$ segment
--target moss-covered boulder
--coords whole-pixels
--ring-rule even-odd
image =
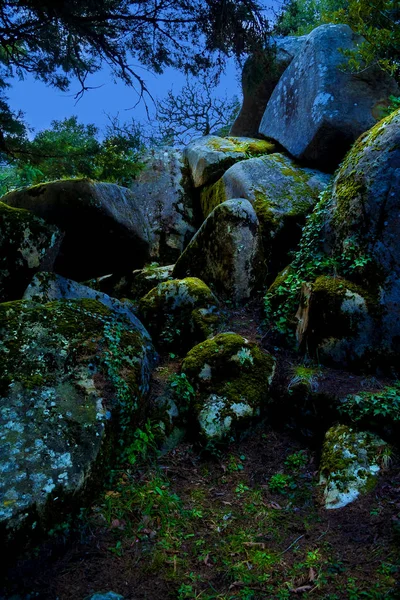
[[[312,285],[303,285],[299,309],[296,316],[298,320],[297,329],[297,340],[300,347],[306,347],[308,352],[319,357],[325,363],[330,363],[340,366],[355,365],[357,361],[361,364],[376,342],[375,337],[375,324],[373,316],[376,311],[375,303],[368,293],[359,286],[342,278],[335,277],[319,276]]]
[[[275,273],[287,264],[289,251],[296,247],[301,235],[301,229],[305,222],[306,216],[311,212],[317,201],[320,193],[324,190],[330,180],[330,176],[314,170],[299,167],[288,157],[276,153],[258,158],[253,158],[236,164],[226,171],[222,178],[213,185],[205,187],[201,194],[200,200],[203,213],[206,218],[215,207],[231,198],[245,198],[251,202],[255,210],[261,226],[265,253],[269,264],[269,269]]]
[[[175,279],[161,283],[142,298],[139,302],[138,314],[151,334],[156,344],[163,348],[173,349],[182,355],[195,344],[214,334],[219,323],[218,301],[209,288],[204,282],[194,277],[190,277],[179,280]]]
[[[10,206],[26,209],[50,224],[55,225],[65,234],[59,253],[54,265],[54,270],[63,276],[79,281],[114,272],[124,273],[136,268],[140,268],[149,261],[150,251],[150,242],[146,221],[141,211],[139,203],[132,191],[112,183],[96,183],[86,179],[80,180],[65,180],[42,184],[10,192],[3,197],[2,201]]]
[[[328,430],[324,442],[320,466],[320,484],[324,486],[324,494],[325,506],[328,510],[341,508],[354,501],[360,494],[368,492],[375,487],[377,476],[381,469],[387,465],[390,454],[390,448],[384,441],[374,434],[367,432],[360,432],[343,425],[337,425]]]
[[[33,274],[42,269],[52,269],[59,250],[63,235],[57,227],[49,225],[26,210],[12,208],[0,201],[0,302],[20,299]]]
[[[194,211],[189,170],[184,161],[181,151],[171,148],[165,148],[161,150],[151,152],[142,159],[143,168],[129,187],[134,196],[136,204],[141,212],[150,246],[150,259],[164,264],[173,263],[179,256],[195,232]]]
[[[230,167],[237,162],[253,156],[268,154],[275,151],[276,146],[269,141],[250,138],[237,138],[233,137],[223,138],[213,135],[208,135],[193,141],[184,149],[184,157],[189,167],[193,183],[196,188],[215,182]]]
[[[146,339],[150,340],[150,336],[142,324],[137,317],[133,309],[133,303],[129,300],[121,301],[106,294],[95,290],[91,288],[60,276],[53,273],[41,272],[35,275],[30,284],[25,291],[22,299],[44,304],[56,300],[66,299],[70,300],[77,299],[90,299],[98,301],[116,313],[130,322]]]
[[[209,285],[219,297],[223,297],[235,302],[241,302],[251,297],[255,292],[260,291],[266,275],[266,270],[263,259],[263,251],[259,223],[255,212],[250,202],[244,199],[232,199],[221,204],[209,215],[187,248],[178,260],[173,271],[174,277],[196,276]]]
[[[357,52],[357,46],[366,42],[363,37],[353,32],[347,24],[324,24],[311,31],[301,49],[283,74],[268,103],[259,128],[260,133],[275,140],[297,159],[306,161],[324,170],[333,171],[344,157],[353,142],[383,116],[391,95],[398,96],[399,88],[395,80],[382,70],[378,64],[372,64],[359,75],[352,73],[350,69],[343,68],[345,53]]]
[[[247,428],[261,413],[268,403],[270,386],[275,369],[275,360],[271,355],[264,352],[258,345],[235,333],[222,333],[190,349],[182,364],[182,372],[185,373],[195,392],[193,403],[193,411],[202,440],[210,446],[233,440],[237,434]]]
[[[90,494],[91,486],[101,483],[104,467],[133,427],[144,410],[150,375],[156,356],[150,341],[132,323],[97,301],[86,300],[61,300],[42,305],[27,301],[17,301],[0,304],[0,468],[2,475],[0,482],[0,536],[3,542],[21,536],[27,539],[56,522],[60,522],[82,502],[85,494]]]

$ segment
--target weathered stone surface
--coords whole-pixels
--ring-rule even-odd
[[[346,59],[341,50],[351,50],[364,40],[346,25],[328,25],[320,26],[310,33],[302,48],[283,74],[268,103],[260,125],[260,133],[277,141],[296,158],[308,161],[325,170],[333,170],[343,158],[352,143],[364,132],[373,126],[383,115],[383,108],[387,106],[390,94],[399,95],[399,89],[395,81],[374,64],[359,75],[346,72],[345,66]]]
[[[56,225],[65,234],[59,254],[54,265],[54,270],[64,276],[80,281],[116,271],[122,273],[142,266],[149,260],[150,242],[147,226],[135,196],[132,191],[112,183],[95,183],[89,180],[62,180],[10,192],[2,198],[3,202],[14,207],[27,209],[50,224]]]
[[[23,295],[23,300],[30,300],[41,304],[45,304],[54,300],[69,299],[89,299],[96,300],[122,317],[126,318],[141,334],[145,339],[150,340],[150,336],[133,311],[132,303],[129,301],[122,302],[103,293],[73,281],[52,273],[41,272],[36,274]]]
[[[222,176],[225,171],[234,164],[252,156],[267,154],[275,151],[275,145],[267,141],[249,138],[237,138],[231,137],[223,138],[213,135],[209,135],[195,140],[188,144],[184,150],[184,157],[189,167],[194,186],[197,188],[215,181]]]
[[[190,182],[188,170],[184,163],[181,151],[171,148],[167,148],[158,151],[154,151],[143,159],[144,167],[130,187],[145,224],[146,232],[150,248],[150,259],[166,264],[175,262],[195,232],[192,198],[190,192]]]
[[[178,278],[190,275],[200,278],[216,292],[217,296],[227,298],[235,302],[240,302],[251,297],[254,292],[260,289],[266,274],[263,259],[262,243],[259,222],[253,207],[249,201],[244,199],[232,199],[221,204],[210,214],[185,251],[178,260],[173,271],[173,275]]]
[[[61,300],[42,305],[27,301],[17,301],[0,304],[0,448],[0,532],[2,539],[12,540],[20,531],[28,537],[62,519],[89,490],[98,473],[117,446],[115,436],[121,439],[143,410],[151,371],[156,357],[151,344],[132,323],[97,301],[86,300]]]
[[[270,97],[284,71],[302,47],[307,36],[289,36],[281,38],[273,38],[271,48],[258,54],[251,55],[245,62],[242,73],[242,83],[243,103],[240,111],[230,131],[230,135],[235,136],[257,137],[261,120]]]
[[[287,253],[297,245],[301,235],[301,228],[304,224],[306,215],[311,212],[317,201],[319,195],[330,180],[330,176],[314,170],[299,167],[289,158],[280,154],[272,154],[268,156],[246,160],[231,167],[215,185],[206,188],[202,191],[200,200],[204,216],[208,216],[213,209],[224,201],[234,198],[245,198],[252,203],[260,223],[262,230],[265,257],[269,260],[269,270],[276,272],[288,263]]]
[[[0,302],[20,299],[33,274],[42,269],[47,269],[51,270],[58,253],[63,236],[57,228],[46,223],[41,219],[24,210],[12,208],[0,201]]]
[[[327,358],[341,355],[341,348],[346,345],[346,364],[353,362],[361,367],[372,369],[379,367],[386,369],[399,364],[400,334],[400,222],[399,218],[400,160],[400,111],[397,111],[379,123],[357,141],[335,176],[332,189],[318,208],[318,218],[322,225],[319,249],[315,240],[313,254],[321,252],[321,265],[332,265],[330,275],[335,279],[342,277],[350,282],[344,284],[341,293],[347,288],[359,293],[358,308],[354,310],[352,319],[360,333],[353,337],[354,327],[348,329],[347,337],[342,326],[343,341],[337,346],[336,342],[331,346],[322,341],[324,331],[339,332],[338,325],[342,320],[336,307],[330,314],[323,307],[324,301],[309,307],[310,322],[320,323],[310,335],[324,347]],[[312,257],[304,253],[302,264],[312,261]]]
[[[199,433],[204,442],[211,446],[232,440],[242,430],[249,426],[267,405],[269,398],[269,389],[275,369],[275,359],[242,336],[232,333],[222,333],[192,348],[182,363],[182,369],[195,390],[194,407]]]
[[[313,284],[303,286],[299,309],[297,314],[298,322],[296,335],[300,348],[305,347],[310,354],[316,353],[322,362],[339,366],[349,366],[357,361],[361,364],[364,354],[370,350],[376,336],[376,325],[370,313],[374,311],[369,294],[359,286],[344,279],[336,277],[319,276]]]
[[[218,301],[206,284],[197,278],[190,277],[180,280],[172,280],[161,283],[139,301],[139,316],[147,327],[155,342],[165,348],[170,348],[182,354],[195,344],[214,334],[219,321],[218,310]]]
[[[389,446],[377,436],[369,432],[357,432],[344,425],[337,425],[329,430],[326,435],[322,453],[320,468],[320,484],[324,486],[325,509],[336,509],[341,508],[354,501],[360,494],[370,491],[375,485],[378,474],[390,454]]]

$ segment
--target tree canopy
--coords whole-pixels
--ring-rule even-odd
[[[0,152],[13,156],[17,152],[25,133],[20,114],[9,107],[5,89],[15,76],[23,79],[28,73],[44,83],[63,91],[68,90],[72,81],[79,81],[78,97],[90,88],[90,75],[100,70],[105,63],[109,66],[114,77],[134,87],[141,98],[149,93],[139,67],[145,67],[158,74],[168,67],[174,67],[189,75],[210,72],[216,77],[223,67],[227,56],[233,56],[237,59],[264,45],[267,39],[268,25],[257,0],[69,0],[0,0]]]

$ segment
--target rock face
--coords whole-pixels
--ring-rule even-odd
[[[210,446],[234,439],[238,432],[246,428],[268,403],[270,386],[275,368],[275,361],[272,356],[262,351],[257,345],[234,333],[224,333],[216,336],[194,347],[187,355],[182,364],[182,369],[195,390],[194,407],[199,431],[204,442]]]
[[[261,287],[265,273],[263,267],[263,251],[259,223],[254,209],[249,201],[244,199],[233,199],[225,202],[216,207],[206,220],[176,264],[173,273],[175,277],[195,276],[201,279],[215,290],[217,296],[227,298],[235,302],[240,302],[250,298],[253,293]]]
[[[368,432],[357,432],[343,425],[338,425],[327,431],[322,453],[320,469],[320,484],[325,486],[324,492],[325,504],[326,509],[339,509],[354,501],[361,494],[373,489],[379,472],[390,454],[389,448],[385,442],[377,436]]]
[[[321,264],[332,265],[331,270],[336,284],[328,286],[332,292],[329,304],[327,300],[327,289],[314,290],[321,296],[321,302],[317,301],[309,307],[310,326],[306,332],[307,344],[317,345],[328,359],[336,362],[339,357],[345,358],[345,364],[356,363],[366,368],[387,367],[399,364],[400,332],[400,254],[398,241],[400,234],[399,208],[400,170],[400,110],[379,123],[360,138],[349,153],[334,179],[332,190],[318,210],[322,225],[320,233]],[[344,321],[343,306],[352,312],[352,326],[342,327]],[[356,294],[352,309],[344,294],[346,290]],[[328,331],[337,338],[326,344]],[[302,263],[310,262],[313,258],[304,254]],[[340,290],[337,285],[341,282],[338,278],[343,277],[343,286]],[[329,312],[328,305],[334,308]]]
[[[374,311],[374,307],[367,292],[355,284],[338,277],[319,276],[312,285],[304,285],[298,313],[297,339],[300,347],[304,347],[312,354],[317,353],[322,362],[346,367],[358,361],[361,363],[364,356],[374,342],[376,335],[376,325],[370,313]]]
[[[116,433],[121,438],[143,409],[155,355],[151,343],[128,321],[95,300],[61,300],[41,305],[24,300],[0,304],[0,362],[2,366],[0,377],[0,457],[2,475],[0,483],[0,536],[13,537],[19,531],[29,534],[62,519],[63,509],[70,513],[72,505],[88,488],[89,482],[93,482],[116,443]]]
[[[164,348],[173,349],[181,354],[185,353],[189,348],[213,334],[219,322],[218,309],[219,302],[205,283],[198,279],[189,277],[181,280],[172,280],[161,283],[139,301],[139,315],[157,344]]]
[[[51,270],[58,253],[63,236],[57,228],[47,224],[41,219],[24,210],[11,208],[0,201],[0,302],[20,299],[33,274],[42,269],[47,269]]]
[[[66,299],[70,300],[79,299],[91,299],[99,302],[130,322],[136,330],[138,330],[145,340],[151,341],[148,333],[133,311],[131,301],[122,302],[103,293],[73,281],[52,273],[41,272],[36,274],[23,295],[23,299],[43,304],[56,300]]]
[[[210,135],[192,141],[184,150],[184,157],[189,167],[193,183],[196,188],[216,181],[230,167],[237,162],[244,160],[250,156],[256,156],[270,153],[275,151],[275,145],[271,142],[249,138],[222,138],[214,135]]]
[[[189,188],[189,175],[183,161],[182,154],[179,150],[167,148],[151,154],[144,158],[144,168],[130,187],[135,199],[135,204],[141,212],[150,249],[150,259],[166,264],[175,262],[195,232],[192,197]]]
[[[270,97],[284,71],[302,47],[307,36],[290,36],[283,38],[275,38],[271,48],[262,53],[251,55],[245,62],[242,73],[242,82],[243,102],[240,112],[231,129],[230,135],[235,136],[257,137],[261,120]]]
[[[356,34],[346,25],[328,25],[320,26],[310,33],[302,48],[283,74],[268,103],[260,125],[260,133],[277,141],[296,158],[307,161],[325,170],[332,171],[338,165],[353,142],[364,132],[373,126],[383,115],[382,109],[388,105],[388,99],[391,94],[397,96],[400,90],[395,82],[377,66],[372,66],[359,75],[346,72],[343,66],[347,60],[340,50],[353,50],[365,39]]]
[[[2,200],[10,206],[27,209],[50,224],[57,226],[65,235],[60,251],[54,265],[54,270],[62,275],[80,281],[117,270],[121,273],[141,267],[148,261],[150,252],[150,242],[146,224],[134,194],[130,190],[111,183],[95,183],[88,180],[63,180],[9,192]]]
[[[245,198],[251,202],[261,225],[265,255],[269,262],[269,270],[275,272],[287,264],[287,252],[295,247],[301,236],[301,228],[305,221],[306,215],[310,213],[315,205],[319,195],[329,182],[331,177],[318,171],[299,167],[289,158],[279,153],[247,160],[232,166],[217,183],[210,187],[206,187],[201,194],[201,207],[206,217],[214,208],[226,200],[234,198]]]

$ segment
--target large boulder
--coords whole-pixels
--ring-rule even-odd
[[[360,494],[370,491],[375,487],[378,473],[387,463],[390,453],[390,449],[386,443],[376,435],[369,432],[358,432],[344,425],[338,425],[331,428],[326,435],[321,458],[320,471],[320,484],[324,486],[324,493],[325,509],[339,509],[356,500]]]
[[[60,251],[54,265],[54,270],[62,275],[79,281],[116,271],[124,272],[141,267],[149,260],[150,250],[150,241],[145,220],[133,192],[127,189],[111,183],[95,183],[86,179],[81,180],[65,180],[42,184],[8,193],[2,199],[4,203],[14,207],[27,209],[50,224],[56,225],[65,235]]]
[[[218,306],[219,302],[205,283],[197,278],[189,277],[181,280],[174,279],[160,283],[139,301],[139,315],[151,334],[154,340],[161,348],[174,350],[180,354],[184,353],[195,344],[214,334],[219,323]]]
[[[190,170],[192,180],[195,188],[214,182],[230,167],[237,162],[244,160],[252,156],[256,156],[270,153],[275,151],[275,145],[268,141],[249,138],[237,138],[231,137],[223,138],[213,135],[209,135],[194,140],[185,147],[184,152],[184,157]]]
[[[194,390],[193,409],[197,423],[197,427],[203,442],[211,448],[222,443],[232,440],[239,432],[248,427],[267,405],[269,400],[269,389],[275,370],[275,360],[271,355],[264,352],[258,345],[235,333],[222,333],[192,348],[182,363],[182,369]]]
[[[331,171],[338,165],[353,142],[364,132],[373,126],[383,115],[383,109],[388,105],[389,95],[399,95],[399,89],[395,81],[376,65],[370,66],[360,74],[350,72],[345,66],[346,60],[343,52],[355,50],[364,39],[352,31],[348,25],[321,25],[310,33],[300,51],[283,74],[268,103],[259,128],[260,133],[277,141],[296,158],[308,161],[322,169]]]
[[[187,248],[178,260],[173,271],[173,276],[178,278],[190,275],[201,279],[214,290],[219,297],[224,297],[235,302],[241,302],[251,297],[253,293],[259,290],[265,277],[265,268],[263,262],[263,254],[259,223],[254,209],[249,201],[244,199],[231,199],[217,206],[207,218]]]
[[[317,258],[320,264],[331,265],[332,275],[344,277],[353,284],[353,291],[357,292],[358,286],[360,298],[357,310],[354,314],[358,321],[358,328],[364,329],[362,345],[357,334],[354,338],[349,328],[347,332],[347,364],[353,361],[370,368],[375,368],[379,365],[385,368],[399,364],[400,336],[400,218],[400,110],[382,121],[360,138],[349,153],[334,179],[332,190],[329,194],[323,208],[319,207],[319,218],[322,222],[320,236],[320,246],[326,257]],[[338,313],[336,309],[323,317],[324,327],[319,326],[319,332],[308,330],[309,337],[318,340],[325,346],[322,333],[328,329],[339,332],[338,324]],[[324,301],[311,304],[309,312],[310,323],[321,323]],[[313,257],[305,253],[301,260],[302,264],[311,264]],[[336,352],[333,346],[329,351],[331,358]],[[314,242],[314,255],[317,251],[317,241]],[[352,287],[345,283],[341,293],[347,288]]]
[[[56,227],[49,225],[26,210],[11,208],[0,201],[0,302],[20,299],[33,274],[42,269],[52,269],[62,241],[62,234]]]
[[[136,205],[139,209],[146,227],[147,236],[150,247],[150,259],[166,264],[174,263],[195,232],[193,208],[193,202],[190,193],[190,180],[188,170],[184,163],[181,151],[169,148],[158,151],[154,151],[143,159],[144,166],[133,183],[129,186],[134,196]]]
[[[275,272],[288,263],[287,252],[296,247],[301,235],[301,230],[307,215],[311,212],[317,201],[320,194],[330,181],[330,176],[315,170],[299,167],[288,157],[276,153],[270,155],[246,160],[231,167],[216,184],[203,189],[200,200],[204,217],[208,216],[215,207],[229,199],[236,198],[245,198],[251,202],[261,224],[265,255],[269,262],[269,270]]]
[[[81,299],[90,299],[98,301],[131,323],[135,329],[139,331],[144,338],[150,340],[150,336],[142,324],[137,317],[133,310],[132,302],[128,300],[122,301],[86,286],[52,273],[40,272],[35,275],[23,295],[23,299],[43,304],[56,300],[66,299],[70,300]]]
[[[243,101],[241,109],[230,131],[230,135],[235,136],[257,137],[261,120],[270,97],[284,71],[302,47],[307,36],[289,36],[281,38],[272,38],[272,46],[266,50],[249,56],[244,65],[242,73],[242,85]]]
[[[359,286],[339,277],[320,276],[311,284],[303,284],[299,308],[296,316],[298,320],[296,335],[299,346],[311,354],[317,355],[321,362],[343,367],[357,364],[362,367],[366,355],[375,341],[376,333],[376,326],[373,316],[376,309],[375,303],[368,293]]]
[[[0,537],[7,540],[27,538],[59,521],[74,509],[90,491],[92,485],[99,485],[104,467],[144,410],[150,375],[156,356],[150,341],[132,323],[95,300],[61,300],[42,305],[23,300],[0,304],[0,422],[0,472]]]

